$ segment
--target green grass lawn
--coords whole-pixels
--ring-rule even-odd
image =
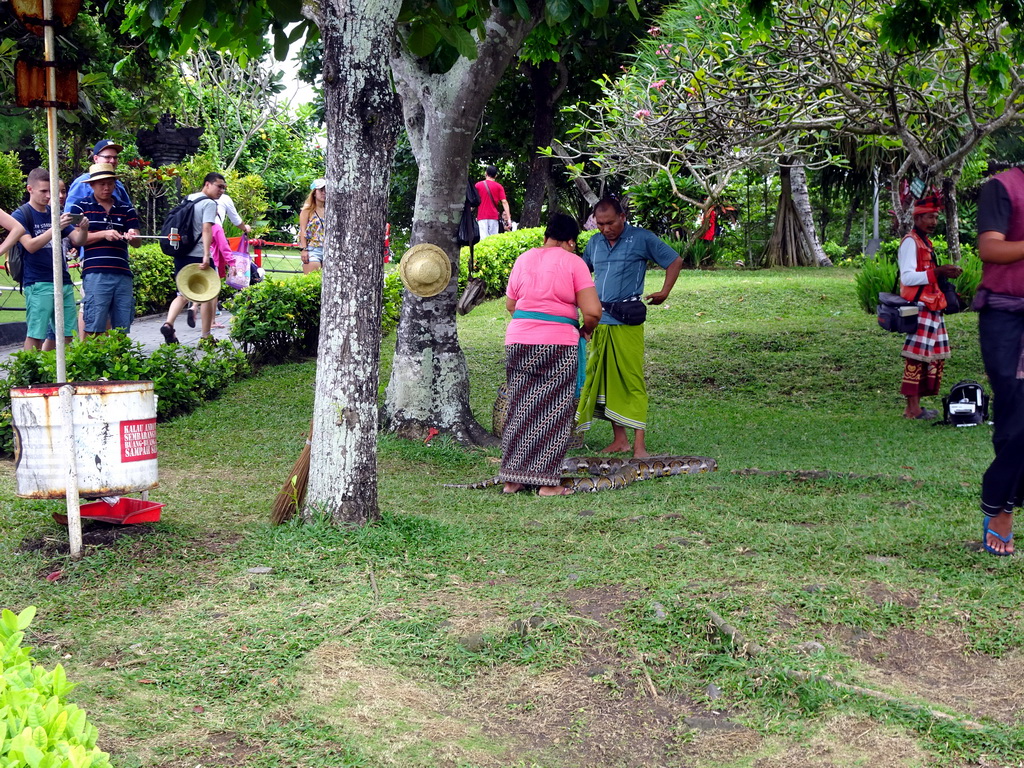
[[[715,457],[718,473],[640,481],[622,490],[552,499],[441,487],[495,475],[497,452],[464,451],[441,436],[424,445],[381,436],[379,464],[381,521],[362,530],[267,524],[270,506],[302,446],[312,406],[313,362],[268,368],[195,413],[159,427],[161,485],[151,496],[167,504],[160,523],[88,549],[87,558],[71,563],[55,549],[67,536],[49,517],[61,504],[16,499],[10,463],[0,500],[0,606],[39,608],[29,641],[42,664],[62,663],[118,768],[218,766],[452,766],[458,768],[608,766],[1013,766],[1024,760],[1021,560],[977,553],[981,522],[977,504],[980,476],[991,456],[990,426],[956,429],[900,419],[901,337],[884,333],[855,304],[852,272],[841,270],[684,272],[669,302],[650,311],[646,332],[650,451]],[[469,365],[473,411],[485,425],[503,372],[503,302],[490,301],[458,321]],[[943,388],[964,377],[984,381],[973,314],[947,318],[954,353]],[[753,654],[724,640],[710,620],[713,611],[764,650]],[[582,456],[604,447],[612,431],[598,423]],[[382,392],[395,342],[385,339]]]

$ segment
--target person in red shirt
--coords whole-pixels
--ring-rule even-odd
[[[481,201],[478,210],[478,220],[481,240],[490,235],[498,234],[500,230],[498,224],[499,216],[504,223],[507,231],[511,224],[510,209],[503,186],[495,180],[498,172],[497,168],[492,165],[487,167],[484,179],[475,185]],[[503,211],[499,212],[498,208],[499,204],[503,207]]]

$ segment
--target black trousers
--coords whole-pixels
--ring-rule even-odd
[[[993,441],[995,457],[983,476],[982,484],[981,507],[984,514],[991,516],[1020,507],[1024,498],[1024,379],[1016,378],[1024,334],[1024,314],[986,308],[979,313],[979,331],[981,352],[992,391],[994,422]]]

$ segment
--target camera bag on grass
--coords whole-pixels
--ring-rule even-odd
[[[961,380],[951,387],[950,393],[943,400],[944,423],[959,427],[975,426],[988,420],[989,397],[980,384],[972,380]]]

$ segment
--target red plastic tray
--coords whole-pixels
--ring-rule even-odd
[[[164,504],[145,500],[121,497],[113,506],[101,500],[82,504],[80,508],[81,517],[116,524],[131,524],[155,522],[160,520],[161,510]]]

